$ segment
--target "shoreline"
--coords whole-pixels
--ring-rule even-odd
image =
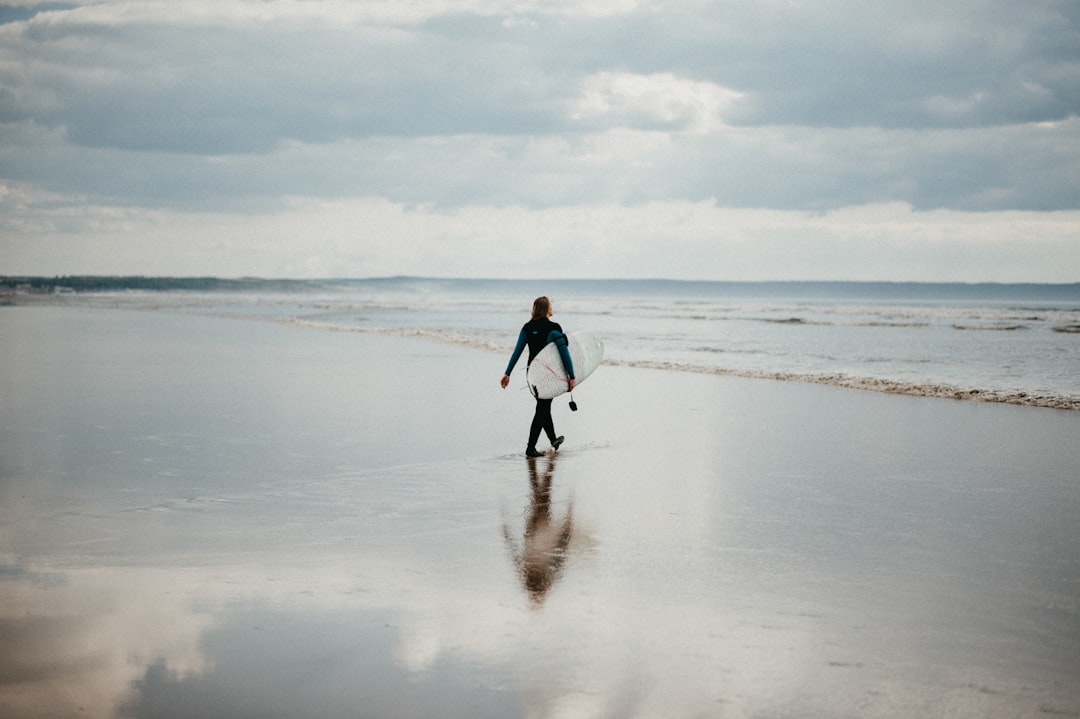
[[[1021,391],[1007,392],[991,390],[967,389],[941,384],[915,384],[886,379],[853,377],[839,374],[823,375],[791,373],[776,373],[745,371],[668,363],[655,363],[644,361],[612,361],[604,360],[605,364],[649,369],[670,370],[692,373],[824,385],[870,392],[934,399],[947,399],[1022,406],[1069,411],[1080,411],[1080,398],[1033,394]]]
[[[867,377],[856,377],[839,374],[821,374],[740,370],[670,362],[656,362],[644,360],[622,360],[605,357],[600,365],[675,372],[822,385],[879,393],[936,399],[946,399],[1021,406],[1068,411],[1080,411],[1080,397],[1048,395],[1018,391],[1002,391],[957,387],[952,385],[907,383],[896,380]],[[409,338],[486,350],[507,355],[513,350],[511,346],[433,330],[347,327],[314,321],[290,318],[274,320],[285,324],[332,332],[347,332]]]
[[[1030,391],[989,389],[928,382],[924,383],[910,382],[887,378],[854,376],[837,373],[824,374],[760,370],[747,370],[665,361],[633,360],[605,357],[602,364],[643,369],[822,385],[893,395],[1020,406],[1071,412],[1080,411],[1080,396],[1047,394]],[[57,306],[120,309],[246,321],[264,321],[323,331],[368,334],[419,339],[432,342],[474,348],[509,355],[512,345],[447,331],[424,329],[348,326],[295,317],[256,317],[226,311],[202,312],[164,304],[150,306],[137,304],[127,305],[115,301],[121,294],[22,294],[9,296],[0,306]],[[139,295],[140,301],[153,296],[151,292]],[[106,300],[100,304],[87,299]]]

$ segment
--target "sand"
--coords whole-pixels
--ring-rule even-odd
[[[1080,413],[880,394],[826,386],[604,366],[575,393],[578,412],[555,400],[555,427],[568,438],[560,453],[529,462],[522,455],[532,407],[521,372],[501,391],[502,354],[411,339],[160,313],[44,306],[0,308],[0,334],[5,341],[0,403],[0,716],[275,717],[967,717],[1080,716]]]

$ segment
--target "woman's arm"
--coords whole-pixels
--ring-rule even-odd
[[[547,338],[548,342],[555,342],[569,380],[574,380],[575,376],[573,362],[568,349],[568,338],[562,331],[553,330]]]
[[[508,386],[510,375],[514,367],[527,344],[527,338],[524,329],[520,331],[517,343],[500,383],[504,389]]]

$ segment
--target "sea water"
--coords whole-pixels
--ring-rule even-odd
[[[939,396],[1080,410],[1080,285],[1051,285],[844,283],[740,283],[631,280],[625,281],[517,281],[392,278],[365,280],[299,282],[282,291],[280,285],[254,283],[244,292],[128,292],[97,295],[95,300],[124,306],[277,321],[330,330],[413,336],[485,348],[508,355],[537,295],[548,295],[554,303],[555,319],[568,331],[589,329],[604,337],[607,363],[670,370],[813,382],[921,396]]]

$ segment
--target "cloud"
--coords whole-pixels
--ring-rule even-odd
[[[738,16],[731,5],[718,4],[681,14],[667,12],[653,32],[672,35],[689,26],[693,50],[676,59],[678,71],[695,74],[728,86],[753,91],[757,102],[745,118],[748,124],[776,123],[808,126],[947,127],[989,126],[1065,118],[1076,113],[1077,72],[1074,34],[1078,18],[1077,7],[1053,1],[1022,5],[1004,0],[985,0],[960,5],[920,2],[898,4],[881,2],[855,3],[833,0],[826,2],[763,2],[739,8]],[[983,99],[962,113],[940,114],[926,104],[930,98],[942,98],[962,102],[978,94]]]
[[[610,203],[546,208],[474,206],[450,209],[395,203],[376,197],[336,199],[292,197],[273,213],[202,213],[66,204],[57,196],[38,196],[17,186],[0,197],[0,251],[9,274],[38,274],[44,266],[55,274],[161,274],[288,277],[390,276],[408,274],[441,277],[554,277],[809,280],[846,279],[904,281],[916,276],[925,281],[1073,281],[1080,262],[1080,213],[917,211],[904,204],[864,205],[822,213],[723,207],[714,202],[658,201],[631,207]],[[34,235],[32,244],[8,238]]]
[[[722,127],[725,111],[741,97],[741,93],[706,82],[695,82],[667,73],[649,75],[603,72],[585,78],[582,83],[582,91],[571,110],[571,118],[577,121],[586,121],[595,118],[609,122],[614,121],[624,127],[652,127],[685,130],[695,133],[706,133]]]
[[[532,211],[539,226],[559,211],[638,217],[638,208],[713,202],[718,207],[821,213],[857,206],[905,205],[918,211],[1049,212],[1080,209],[1080,73],[1074,40],[1080,9],[1049,0],[1019,6],[1000,0],[953,5],[829,2],[675,3],[469,2],[256,2],[122,3],[107,0],[79,5],[29,5],[8,11],[0,28],[0,181],[61,199],[71,210],[67,233],[102,207],[128,211],[152,223],[156,213],[177,213],[174,222],[219,213],[222,227],[243,216],[278,221],[298,197],[357,206],[375,200],[397,207],[426,207],[448,218],[456,213]],[[28,208],[6,224],[10,242],[47,247],[56,214],[47,207],[39,217]]]

